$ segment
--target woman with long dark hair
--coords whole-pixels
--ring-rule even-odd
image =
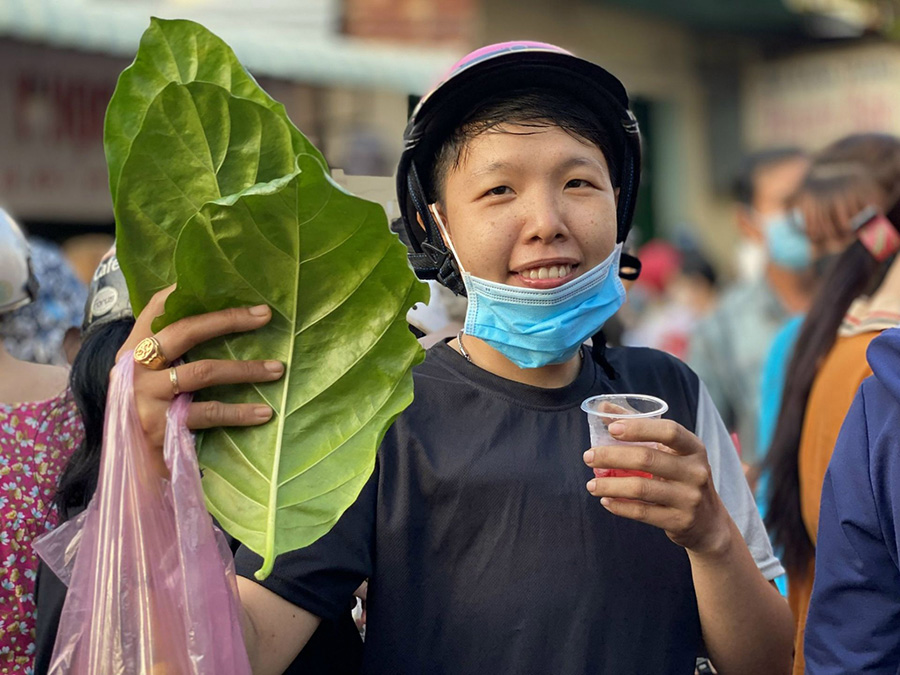
[[[900,320],[900,264],[895,264],[891,249],[877,247],[892,227],[883,215],[894,207],[900,192],[900,138],[878,134],[849,136],[828,148],[816,158],[798,194],[797,203],[804,216],[811,242],[826,268],[814,301],[801,329],[788,370],[780,414],[766,464],[771,473],[767,525],[789,576],[789,600],[797,623],[794,674],[804,672],[803,632],[814,575],[815,540],[822,482],[843,419],[862,380],[872,373],[864,356],[869,343],[880,331]]]
[[[53,504],[61,522],[73,519],[86,508],[96,490],[100,468],[109,374],[115,363],[117,353],[133,328],[135,322],[128,298],[126,284],[114,255],[111,251],[98,268],[91,286],[83,328],[83,343],[73,363],[70,378],[70,389],[84,425],[84,438],[61,474]],[[338,621],[323,622],[311,641],[313,649],[303,652],[285,672],[318,675],[354,675],[360,668],[362,644],[349,608]],[[67,588],[46,565],[41,564],[35,593],[37,606],[36,648],[34,674],[48,673]],[[236,550],[240,542],[230,540],[232,550]]]

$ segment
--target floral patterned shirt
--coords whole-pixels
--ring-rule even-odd
[[[38,559],[31,547],[31,540],[55,526],[56,519],[51,507],[59,476],[72,453],[83,439],[83,428],[71,394],[68,390],[54,398],[42,401],[14,404],[0,403],[0,555],[0,674],[17,673],[32,674],[35,649],[35,603],[34,590]]]

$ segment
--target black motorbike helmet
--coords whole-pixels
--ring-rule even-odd
[[[466,293],[453,257],[446,247],[430,212],[423,177],[427,178],[434,155],[463,119],[490,94],[536,87],[558,90],[586,103],[609,134],[618,174],[613,181],[619,188],[617,211],[617,242],[625,241],[631,226],[640,174],[640,138],[637,120],[630,110],[628,96],[619,80],[602,68],[553,45],[537,42],[507,42],[488,46],[472,52],[453,66],[441,82],[420,100],[412,114],[404,133],[404,149],[398,166],[397,189],[400,214],[408,240],[410,262],[419,279],[435,279],[457,294]],[[634,279],[639,271],[639,262],[623,254],[624,267],[634,268],[634,274],[621,273]],[[425,224],[424,230],[419,224],[418,218]]]

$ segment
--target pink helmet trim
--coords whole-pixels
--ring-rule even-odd
[[[509,41],[485,46],[471,52],[460,59],[449,68],[426,94],[422,96],[416,107],[416,113],[430,97],[447,82],[460,73],[477,64],[495,57],[519,51],[540,51],[560,54],[574,57],[575,55],[566,50],[553,44],[536,41]]]

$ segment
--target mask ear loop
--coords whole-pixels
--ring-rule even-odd
[[[463,285],[465,286],[466,271],[462,265],[461,260],[454,246],[448,230],[442,218],[439,213],[435,203],[431,203],[427,207],[439,229],[441,234],[445,241],[450,252],[455,260]],[[457,336],[461,352],[467,361],[471,362],[471,358],[465,349],[462,343],[462,335],[465,334],[465,324]],[[466,288],[467,294],[470,303],[474,301],[474,297],[469,297],[468,288]]]
[[[435,203],[431,203],[427,207],[439,229],[448,247],[454,258],[463,281],[466,273],[462,265],[461,260],[454,246],[445,223],[439,213]]]

